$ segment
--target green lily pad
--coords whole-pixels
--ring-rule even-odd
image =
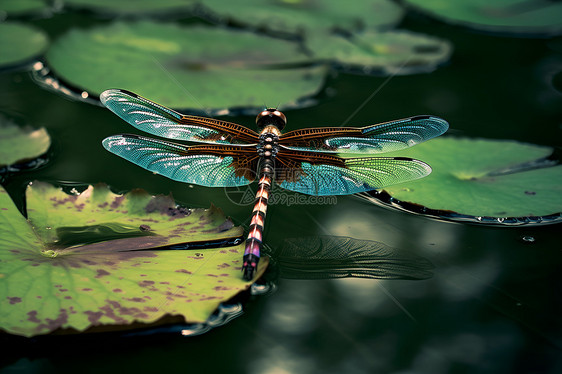
[[[0,174],[9,169],[18,169],[18,166],[25,168],[32,167],[33,162],[36,161],[48,151],[51,141],[47,132],[44,128],[36,129],[29,126],[22,127],[18,126],[11,120],[0,114]]]
[[[0,24],[0,68],[11,68],[31,62],[32,59],[42,54],[48,44],[48,38],[44,32],[31,26],[14,22],[5,22]]]
[[[528,0],[467,0],[450,2],[442,0],[403,0],[408,4],[420,11],[427,13],[434,17],[449,23],[456,24],[479,30],[501,33],[551,35],[559,35],[562,31],[562,4],[558,1]]]
[[[53,7],[48,4],[43,0],[2,0],[0,3],[0,16],[3,12],[8,17],[14,17],[36,15],[40,15],[47,16],[52,14]]]
[[[239,1],[213,0],[206,0],[202,5],[202,16],[214,21],[224,23],[228,22],[249,27],[263,29],[273,32],[285,34],[301,34],[308,31],[321,30],[342,29],[348,31],[356,31],[368,28],[386,28],[396,25],[402,18],[404,11],[400,6],[389,0],[357,0],[352,2],[338,1],[290,0],[274,0],[265,2],[260,0],[243,0]]]
[[[494,224],[521,224],[556,223],[562,218],[562,167],[557,160],[548,157],[553,153],[552,148],[520,143],[513,141],[500,141],[448,138],[439,138],[399,153],[399,155],[420,159],[431,165],[433,172],[425,179],[402,184],[384,189],[390,198],[380,197],[377,193],[371,194],[378,202],[400,208],[424,214],[436,215],[451,220],[479,222]]]
[[[225,108],[261,108],[265,105],[280,105],[285,108],[297,105],[301,99],[309,97],[318,92],[323,82],[326,72],[323,66],[291,68],[286,66],[309,60],[298,49],[298,44],[257,35],[252,33],[205,27],[188,27],[144,21],[127,23],[121,22],[90,30],[73,30],[53,43],[46,57],[55,74],[76,87],[96,95],[109,88],[120,88],[130,90],[168,107],[210,114]]]
[[[65,6],[73,8],[85,9],[99,13],[104,14],[137,15],[143,15],[168,14],[188,12],[192,12],[196,1],[182,0],[161,0],[157,1],[149,0],[65,0]]]
[[[317,33],[311,35],[306,39],[305,44],[315,58],[332,62],[346,69],[358,71],[365,73],[376,72],[386,74],[407,74],[434,70],[436,66],[448,60],[453,50],[449,42],[440,39],[406,31],[377,32],[371,31],[348,37]]]
[[[251,282],[245,282],[240,273],[243,244],[234,247],[194,250],[152,249],[182,242],[200,242],[241,236],[242,229],[234,226],[217,208],[195,210],[179,209],[170,197],[153,197],[142,191],[134,191],[124,195],[115,195],[105,186],[89,187],[80,194],[69,195],[50,185],[35,182],[26,190],[28,221],[19,212],[4,189],[0,188],[0,316],[0,328],[12,334],[31,336],[49,333],[58,329],[81,331],[103,327],[126,328],[134,322],[152,324],[167,316],[179,316],[188,322],[204,322],[221,303],[250,286]],[[264,271],[262,266],[257,276]]]

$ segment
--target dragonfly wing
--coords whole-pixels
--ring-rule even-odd
[[[258,139],[258,134],[252,130],[234,123],[203,117],[184,115],[173,110],[153,102],[126,90],[113,89],[102,92],[99,100],[109,109],[130,124],[140,130],[154,135],[170,139],[207,143],[228,144],[235,144],[256,143]]]
[[[297,157],[277,156],[281,166],[276,174],[276,183],[285,189],[311,195],[323,196],[332,195],[347,195],[385,187],[396,184],[424,177],[431,173],[431,167],[423,162],[415,159],[396,157],[385,157],[351,158],[345,159],[335,156],[317,153],[301,152],[310,156],[304,157]]]
[[[282,135],[279,140],[280,144],[290,149],[320,152],[355,153],[368,153],[373,154],[390,152],[406,148],[420,143],[440,135],[447,131],[449,124],[441,118],[430,116],[416,116],[408,118],[360,128],[312,128],[292,131]]]
[[[254,147],[242,146],[220,146],[216,145],[186,146],[173,143],[135,135],[117,135],[103,139],[103,146],[111,152],[148,170],[162,175],[177,181],[211,187],[230,187],[247,185],[254,180],[258,156]]]

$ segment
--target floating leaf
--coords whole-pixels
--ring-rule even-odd
[[[393,26],[401,20],[404,12],[401,7],[389,0],[357,0],[352,2],[336,1],[299,0],[293,1],[276,0],[265,3],[260,0],[244,0],[235,2],[222,0],[206,0],[203,4],[203,16],[218,22],[230,22],[248,27],[259,28],[283,34],[299,34],[304,31],[317,30],[341,29],[349,31],[355,31],[370,28],[383,28]]]
[[[47,132],[44,128],[34,129],[28,126],[24,127],[17,126],[12,120],[0,115],[0,175],[9,170],[12,171],[22,169],[33,168],[43,163],[40,157],[44,155],[49,148],[51,143],[50,138]]]
[[[447,219],[464,221],[471,215],[474,222],[478,221],[477,217],[495,217],[501,219],[484,219],[484,223],[514,224],[533,223],[552,223],[561,220],[562,204],[562,167],[557,160],[549,158],[553,150],[547,147],[524,144],[512,141],[499,141],[447,138],[440,138],[401,152],[400,155],[420,159],[431,165],[433,170],[432,174],[422,180],[402,184],[384,189],[392,198],[383,200],[388,204],[423,213],[429,209],[445,213]],[[504,217],[512,217],[506,221]],[[380,198],[374,193],[375,199]]]
[[[347,37],[318,33],[310,35],[306,40],[305,44],[315,58],[332,62],[346,69],[367,73],[374,72],[386,74],[407,74],[434,70],[436,66],[448,60],[452,50],[451,45],[446,41],[436,38],[404,31],[375,32],[371,31]]]
[[[10,68],[28,63],[35,57],[39,56],[46,49],[48,42],[48,38],[45,33],[35,28],[28,25],[12,22],[0,23],[0,68]]]
[[[288,64],[294,64],[309,60],[298,49],[298,44],[265,37],[250,33],[203,27],[185,27],[169,24],[146,22],[118,23],[90,30],[74,30],[57,40],[47,54],[47,60],[57,75],[73,85],[96,95],[109,88],[121,88],[133,91],[165,106],[193,111],[210,113],[226,108],[261,108],[265,104],[289,107],[317,92],[324,80],[325,68],[319,67],[286,68]]]
[[[0,3],[0,14],[5,13],[9,17],[17,17],[22,16],[37,15],[48,16],[52,14],[53,8],[46,3],[45,1],[41,0],[2,0]]]
[[[404,2],[421,11],[429,14],[434,17],[453,24],[457,24],[479,30],[501,33],[552,35],[558,35],[562,30],[562,4],[558,1],[530,0],[468,0],[449,2],[441,0],[404,0]]]
[[[105,325],[123,328],[134,322],[153,323],[167,315],[183,317],[186,322],[204,322],[220,303],[249,287],[250,283],[243,281],[240,270],[243,246],[196,250],[151,249],[181,242],[211,241],[241,236],[241,228],[233,226],[218,209],[198,210],[178,209],[170,197],[152,197],[142,191],[134,191],[124,195],[112,194],[106,186],[90,187],[79,195],[69,195],[52,186],[35,182],[27,189],[27,210],[29,222],[20,214],[4,190],[0,188],[0,272],[2,279],[0,286],[0,327],[9,333],[27,336],[49,333],[59,328],[69,328],[80,331]]]
[[[158,1],[146,0],[65,0],[65,6],[80,9],[85,9],[104,14],[139,15],[171,14],[179,12],[191,12],[196,1],[182,0],[162,0]]]

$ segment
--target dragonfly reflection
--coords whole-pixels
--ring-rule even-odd
[[[277,265],[280,278],[297,279],[324,279],[349,277],[360,278],[385,279],[427,279],[433,276],[431,271],[434,267],[430,261],[424,258],[389,246],[380,242],[333,236],[316,236],[318,237],[295,238],[285,239],[281,247],[272,253],[272,257]]]

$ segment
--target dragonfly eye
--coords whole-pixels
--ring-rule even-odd
[[[268,108],[257,115],[256,120],[257,127],[261,129],[268,125],[275,125],[280,131],[285,127],[287,120],[284,114],[278,110],[274,108]]]

